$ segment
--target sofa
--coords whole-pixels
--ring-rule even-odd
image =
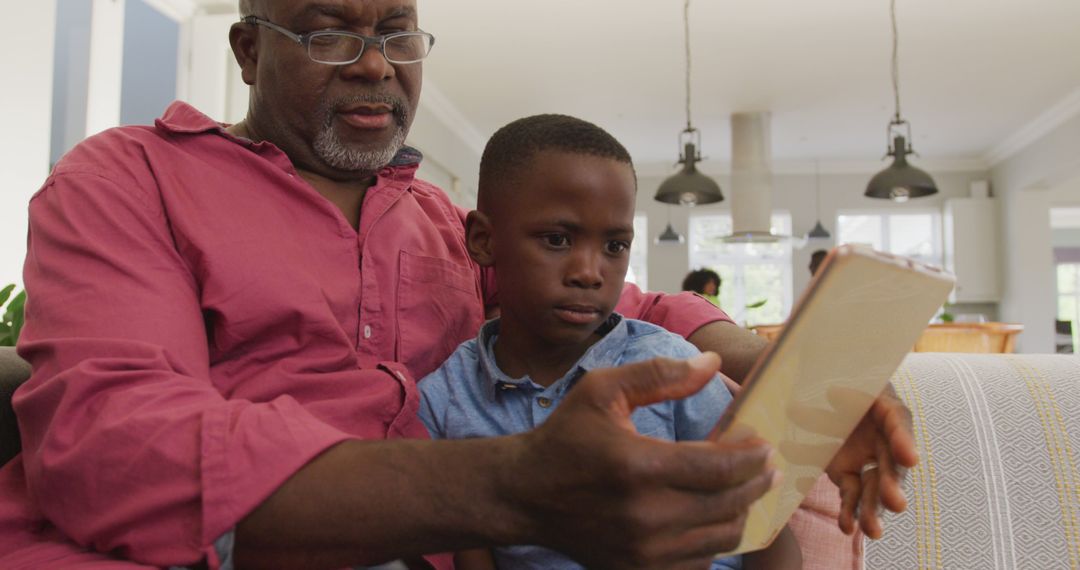
[[[1080,357],[1064,355],[911,353],[893,377],[894,385],[911,410],[921,463],[909,472],[906,483],[909,507],[904,514],[885,516],[886,534],[880,541],[865,542],[864,557],[866,569],[1080,569]]]
[[[886,536],[877,541],[841,536],[835,529],[833,492],[825,481],[816,490],[818,504],[800,510],[798,533],[808,568],[932,569],[1080,569],[1080,357],[1063,355],[911,353],[895,374],[892,382],[913,413],[915,435],[922,460],[906,479],[909,508],[902,514],[885,514]],[[10,348],[0,348],[0,457],[5,463],[18,449],[18,437],[10,407],[10,391],[27,377],[29,370]]]

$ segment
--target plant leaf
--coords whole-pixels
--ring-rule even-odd
[[[0,307],[3,307],[6,301],[7,301],[15,287],[15,284],[10,284],[1,289],[0,290]]]
[[[747,305],[746,306],[747,309],[753,309],[758,308],[763,306],[767,303],[768,299],[762,299],[758,301]]]
[[[5,315],[6,321],[9,313],[12,329],[10,334],[11,346],[14,346],[17,342],[24,323],[24,311],[26,296],[26,292],[22,291],[9,303],[7,312]]]

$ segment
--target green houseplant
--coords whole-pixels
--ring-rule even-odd
[[[25,291],[21,291],[12,297],[15,288],[15,284],[9,284],[0,290],[0,307],[3,311],[0,321],[0,346],[14,346],[19,336],[24,320],[24,307],[26,296]]]

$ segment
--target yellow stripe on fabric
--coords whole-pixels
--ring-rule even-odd
[[[929,545],[934,549],[927,554],[932,556],[934,568],[941,568],[941,540],[940,511],[936,483],[936,472],[933,457],[933,452],[927,429],[923,426],[920,430],[925,452],[924,460],[929,477],[929,495],[932,507],[931,514],[932,518],[928,533],[932,538]],[[902,371],[911,386],[919,416],[925,418],[924,408],[921,395],[908,369]]]
[[[1062,513],[1062,520],[1071,569],[1076,570],[1080,565],[1080,539],[1073,501],[1073,490],[1076,470],[1068,435],[1055,398],[1048,384],[1038,371],[1019,358],[1010,359],[1024,380],[1038,412],[1059,496]]]
[[[1049,385],[1038,371],[1029,366],[1025,366],[1025,373],[1031,376],[1033,384],[1043,397],[1043,404],[1047,415],[1048,431],[1052,436],[1052,450],[1053,464],[1058,485],[1067,547],[1070,556],[1071,568],[1076,569],[1080,560],[1080,523],[1077,519],[1076,507],[1072,502],[1076,476],[1071,445],[1068,439],[1068,433],[1061,418],[1060,409],[1053,393]]]
[[[1037,370],[1033,370],[1041,382],[1041,386],[1045,390],[1052,416],[1053,424],[1060,441],[1059,448],[1061,469],[1064,486],[1064,499],[1063,506],[1067,506],[1069,525],[1066,536],[1071,543],[1069,547],[1070,553],[1076,552],[1076,562],[1080,565],[1080,520],[1078,520],[1078,504],[1073,502],[1073,497],[1080,493],[1080,487],[1077,483],[1078,477],[1075,459],[1069,438],[1067,428],[1061,413],[1060,406],[1054,393],[1049,385]]]
[[[917,559],[917,569],[921,570],[925,568],[923,552],[924,546],[922,517],[924,492],[922,486],[922,479],[921,474],[922,464],[920,460],[909,472],[913,496],[911,501],[912,515],[914,519],[915,537],[916,541],[915,548]],[[910,409],[914,406],[910,383],[910,376],[905,373],[907,367],[902,365],[894,375],[892,380],[898,395]],[[912,409],[912,427],[917,445],[919,439],[917,435],[922,428],[922,418]]]
[[[1080,522],[1078,512],[1080,508],[1080,477],[1078,473],[1076,460],[1069,437],[1068,429],[1055,394],[1039,370],[1032,368],[1033,373],[1038,377],[1049,401],[1050,408],[1053,413],[1052,418],[1061,442],[1061,464],[1065,499],[1064,503],[1068,508],[1071,532],[1066,535],[1071,540],[1070,553],[1075,552],[1077,565],[1080,565]]]
[[[906,403],[911,410],[913,430],[916,443],[922,448],[920,462],[909,472],[913,477],[913,486],[915,490],[915,515],[917,567],[921,569],[932,567],[930,563],[932,548],[931,528],[932,520],[931,496],[934,491],[928,484],[927,462],[930,456],[930,451],[925,433],[925,418],[912,376],[906,366],[902,366],[893,377],[903,382],[898,383]]]

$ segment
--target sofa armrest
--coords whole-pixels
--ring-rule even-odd
[[[898,392],[912,410],[921,463],[909,472],[906,483],[909,506],[905,513],[885,516],[885,537],[864,543],[866,568],[940,568],[1033,569],[1080,568],[1080,357],[1061,355],[1000,355],[921,353],[909,355],[892,380]]]
[[[30,376],[30,367],[26,362],[19,358],[12,347],[0,347],[0,465],[5,464],[21,451],[21,443],[16,418],[11,405],[12,396],[16,388],[24,382]]]

